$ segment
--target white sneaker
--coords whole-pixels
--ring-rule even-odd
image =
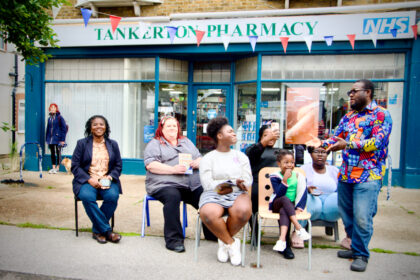
[[[274,247],[273,248],[274,252],[275,251],[283,252],[286,248],[286,241],[283,241],[279,239],[276,243]]]
[[[305,241],[305,240],[309,240],[311,237],[307,231],[303,228],[299,229],[301,230],[296,230],[296,232],[299,238]]]
[[[242,260],[241,253],[241,242],[238,238],[234,238],[234,243],[227,245],[228,249],[228,252],[230,259],[231,264],[235,266],[240,265]]]
[[[56,174],[57,173],[55,169],[53,168],[51,169],[50,169],[48,173],[51,174]]]
[[[223,262],[223,263],[227,262],[229,257],[228,252],[228,248],[226,244],[222,241],[219,239],[218,238],[219,249],[218,247],[217,257],[219,262]]]

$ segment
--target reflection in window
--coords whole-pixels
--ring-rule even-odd
[[[159,80],[166,81],[188,82],[188,61],[177,60],[173,59],[160,58],[159,61]]]
[[[179,121],[181,126],[181,130],[184,136],[188,135],[187,134],[187,103],[188,89],[187,85],[173,84],[169,84],[161,83],[159,87],[159,105],[158,103],[159,121],[163,116],[170,115],[175,116]]]
[[[237,100],[235,117],[236,115],[235,127],[237,134],[238,141],[235,148],[244,152],[247,147],[255,143],[257,139],[256,116],[256,86],[255,82],[250,84],[242,84],[236,86],[236,96],[235,100]]]
[[[77,140],[84,137],[84,127],[87,120],[94,115],[102,115],[108,120],[111,131],[110,137],[118,142],[122,157],[127,158],[142,158],[149,131],[146,131],[148,126],[153,125],[155,101],[154,83],[47,83],[45,88],[46,90],[45,103],[45,123],[47,122],[48,116],[48,108],[50,103],[56,103],[63,117],[69,126],[69,131],[66,136],[67,148],[64,149],[63,154],[70,155],[73,153]]]
[[[236,69],[235,80],[236,82],[241,81],[247,81],[256,80],[257,78],[257,61],[258,61],[257,57],[251,57],[249,58],[241,59],[236,62]]]

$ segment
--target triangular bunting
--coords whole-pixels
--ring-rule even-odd
[[[397,36],[398,29],[394,28],[395,29],[390,29],[391,33],[393,37],[394,38],[398,37]]]
[[[170,41],[172,45],[177,31],[178,29],[178,27],[170,26],[165,26],[167,29],[167,31],[170,37]]]
[[[369,33],[369,34],[376,49],[377,41],[377,35],[379,34],[372,32]]]
[[[256,43],[258,39],[258,36],[248,36],[249,40],[250,43],[253,51],[254,53],[255,49]]]
[[[334,36],[324,36],[324,40],[326,41],[327,46],[331,46],[332,45]]]
[[[81,8],[81,10],[82,16],[84,20],[85,26],[86,27],[92,14],[92,11],[88,9]]]
[[[120,17],[110,15],[109,17],[111,22],[112,30],[113,33],[115,33],[115,31],[117,28],[122,18]]]
[[[311,35],[306,35],[308,36],[303,36],[304,39],[308,48],[309,53],[311,52],[311,48],[313,39],[313,36]]]
[[[225,34],[223,36],[222,34],[222,39],[225,50],[226,52],[227,50],[230,42],[231,36],[232,35]]]
[[[411,27],[413,31],[415,40],[417,40],[418,26],[416,25],[412,25]]]
[[[53,6],[52,8],[53,18],[54,19],[56,18],[63,4],[58,4],[58,7]]]
[[[348,34],[347,36],[349,40],[353,50],[354,50],[355,40],[356,34]]]
[[[285,54],[287,49],[289,37],[280,37],[281,43],[283,47],[284,51]]]
[[[198,48],[200,44],[203,37],[205,33],[205,31],[195,30],[197,42],[197,46]]]

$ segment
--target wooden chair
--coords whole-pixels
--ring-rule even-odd
[[[256,221],[258,218],[258,229],[257,252],[257,267],[260,268],[261,235],[261,227],[263,219],[270,219],[279,220],[280,216],[278,213],[273,213],[269,208],[269,201],[270,197],[273,193],[273,190],[269,176],[271,174],[279,171],[279,167],[266,167],[261,169],[259,173],[259,190],[258,207],[258,211],[255,215],[254,220],[254,226]],[[311,236],[311,220],[310,222],[311,215],[305,210],[296,216],[298,220],[307,220],[308,224],[308,232]],[[308,270],[311,270],[311,258],[312,242],[312,238],[308,240]],[[293,170],[298,172],[304,176],[305,174],[303,170],[299,168],[296,168]],[[255,225],[253,228],[253,237],[255,233]]]
[[[76,237],[78,237],[78,201],[81,201],[75,194],[74,198],[75,206],[75,221]],[[114,213],[111,219],[111,227],[113,231],[114,225]],[[103,198],[98,195],[96,200],[99,201],[103,200]]]

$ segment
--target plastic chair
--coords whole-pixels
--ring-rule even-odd
[[[150,227],[149,205],[149,201],[158,201],[155,198],[147,194],[144,196],[143,203],[142,223],[141,230],[141,237],[145,237],[145,223],[147,220],[147,227]],[[186,204],[187,203],[183,202],[183,223],[182,221],[183,229],[183,235],[185,239],[185,228],[188,227],[187,213]]]
[[[75,205],[75,221],[76,237],[78,237],[78,201],[82,201],[75,195],[74,197]],[[111,227],[113,231],[115,219],[114,218],[114,213],[111,219]],[[98,195],[96,200],[99,201],[103,200],[103,198],[102,197]]]
[[[270,174],[279,171],[279,167],[266,167],[261,169],[259,173],[259,190],[258,211],[255,215],[253,223],[253,236],[255,233],[255,222],[258,218],[258,229],[257,252],[257,267],[260,267],[261,236],[261,225],[263,219],[272,219],[279,220],[280,216],[278,213],[273,213],[269,208],[269,199],[273,192],[273,187],[272,189],[270,178],[269,179]],[[312,215],[305,210],[295,217],[299,220],[307,220],[308,224],[308,233],[312,236],[311,229],[312,225],[310,219]],[[311,270],[311,261],[312,241],[312,237],[308,241],[308,270]],[[303,175],[305,174],[303,170],[299,168],[295,168],[294,171],[296,171]],[[252,241],[255,238],[251,238]]]
[[[201,233],[202,223],[200,216],[199,211],[197,213],[196,232],[195,242],[194,255],[194,259],[197,263],[198,259],[198,248],[200,244]],[[245,254],[246,252],[245,247],[246,239],[247,241],[248,225],[248,221],[243,228],[243,238],[242,243],[241,264],[244,268],[245,264]]]

